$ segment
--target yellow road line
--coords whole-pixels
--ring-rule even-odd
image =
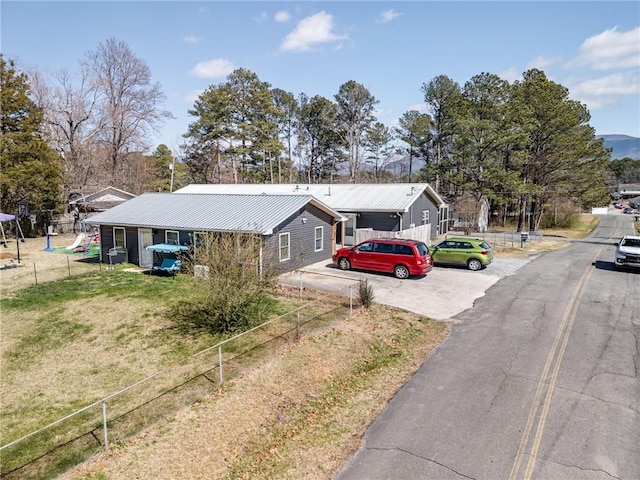
[[[593,270],[592,264],[601,254],[605,247],[603,246],[594,257],[586,271],[582,274],[579,284],[572,293],[555,336],[552,346],[547,357],[543,371],[540,377],[534,398],[513,465],[508,480],[516,480],[518,475],[528,442],[529,443],[531,431],[540,407],[542,408],[535,435],[528,464],[525,473],[524,479],[529,480],[534,468],[553,393],[566,347],[577,313],[578,306],[588,280]],[[547,383],[546,378],[555,357],[555,362],[551,380]],[[540,405],[541,396],[548,385],[544,402]],[[558,346],[562,338],[562,343],[558,351]]]
[[[570,311],[568,324],[564,334],[563,342],[556,358],[556,361],[547,393],[543,406],[542,412],[538,421],[538,427],[525,473],[524,480],[530,480],[535,464],[543,432],[546,424],[546,420],[555,386],[571,331],[576,318],[579,305],[579,301],[582,297],[588,280],[593,272],[593,268],[589,268],[585,274],[583,274],[581,281],[577,288],[577,294],[574,298],[573,304],[570,303],[566,308]],[[603,252],[604,248],[603,246],[594,258],[594,261]]]

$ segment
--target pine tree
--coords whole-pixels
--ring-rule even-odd
[[[17,70],[13,61],[5,61],[0,53],[0,211],[18,214],[18,203],[25,205],[31,213],[46,215],[61,205],[60,196],[62,181],[59,168],[59,160],[56,154],[48,145],[41,133],[44,112],[29,98],[29,85],[27,76]]]

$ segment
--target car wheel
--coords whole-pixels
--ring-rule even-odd
[[[405,279],[409,277],[409,272],[406,266],[400,265],[399,265],[394,268],[394,276],[397,278],[401,279]]]
[[[338,264],[339,268],[342,270],[349,270],[351,269],[351,265],[348,259],[343,257],[339,259]]]
[[[480,270],[482,268],[482,264],[479,260],[475,259],[471,259],[467,262],[467,266],[469,270],[476,271]]]

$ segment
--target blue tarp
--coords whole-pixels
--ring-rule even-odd
[[[154,244],[156,245],[147,246],[145,250],[162,253],[177,253],[181,251],[186,251],[190,248],[182,245],[164,244]]]

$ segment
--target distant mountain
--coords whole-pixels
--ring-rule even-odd
[[[599,135],[596,137],[604,139],[604,146],[608,148],[612,148],[611,157],[613,159],[632,158],[630,159],[640,160],[640,138],[623,135],[611,134],[613,135]]]

